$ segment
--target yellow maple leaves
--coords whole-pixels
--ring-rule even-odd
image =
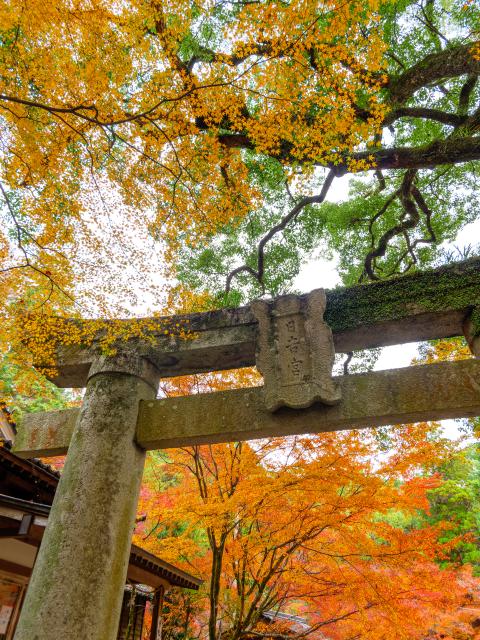
[[[208,1],[193,4],[186,0],[130,0],[120,4],[111,0],[55,0],[46,7],[40,0],[7,0],[0,8],[0,114],[4,227],[10,230],[0,240],[0,290],[5,347],[21,341],[18,328],[28,328],[30,344],[42,345],[48,361],[55,347],[46,347],[54,314],[114,318],[170,308],[165,294],[166,282],[175,277],[175,256],[182,247],[195,247],[227,225],[236,225],[262,201],[249,176],[244,148],[279,158],[287,166],[298,161],[305,163],[307,177],[312,165],[343,163],[345,154],[373,141],[384,115],[380,98],[384,45],[377,21],[381,0],[325,0],[321,5],[311,0],[223,5]],[[349,162],[348,169],[355,172],[372,166],[369,158]],[[370,114],[365,121],[355,117],[359,98]],[[68,341],[81,340],[70,324]]]

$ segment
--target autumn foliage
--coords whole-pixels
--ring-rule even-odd
[[[183,243],[196,243],[226,223],[236,225],[260,195],[250,182],[242,151],[218,134],[223,127],[247,136],[259,153],[279,155],[286,140],[290,158],[310,162],[339,162],[343,152],[374,138],[382,112],[377,95],[382,83],[382,37],[377,25],[380,0],[340,2],[329,0],[320,7],[305,0],[264,6],[253,2],[228,4],[130,0],[127,4],[107,1],[38,3],[9,0],[0,7],[0,120],[2,128],[2,168],[0,199],[8,224],[0,233],[2,295],[35,312],[68,307],[74,312],[110,314],[129,307],[115,295],[118,278],[128,290],[128,301],[135,306],[140,291],[158,307],[158,280],[138,278],[138,270],[165,272],[162,258]],[[357,121],[352,96],[361,92],[371,112],[366,121]],[[315,43],[315,73],[306,73],[302,61]],[[349,166],[358,169],[368,165],[368,160],[352,159]],[[211,52],[201,42],[209,42],[223,45]]]
[[[5,372],[0,393],[9,403],[38,389],[62,403],[30,365],[51,364],[56,346],[87,344],[101,331],[103,353],[113,353],[115,340],[148,334],[148,322],[119,323],[118,318],[236,304],[244,297],[289,291],[304,252],[338,253],[344,283],[385,278],[434,263],[435,248],[478,215],[475,162],[479,159],[479,5],[471,1],[355,0],[292,1],[184,0],[7,0],[0,4],[0,344]],[[462,535],[445,535],[449,523],[417,523],[415,514],[428,512],[428,493],[443,482],[437,466],[453,454],[453,445],[439,437],[435,424],[418,424],[381,432],[357,432],[186,449],[151,455],[139,508],[149,516],[136,532],[136,542],[206,579],[199,596],[184,594],[169,605],[169,634],[231,640],[285,637],[291,630],[266,622],[264,613],[281,607],[307,619],[310,634],[334,640],[413,640],[453,635],[451,622],[477,582],[451,565],[440,570]],[[216,390],[232,383],[229,377],[210,376],[165,383],[164,393]],[[342,206],[324,202],[334,181],[350,173],[362,176],[351,184],[353,198]],[[427,362],[456,356],[449,345],[427,353]],[[188,327],[165,325],[164,333],[188,338]],[[254,384],[259,380],[249,371],[234,384]],[[72,322],[78,317],[95,317],[89,325]],[[465,638],[475,637],[466,625]]]
[[[238,303],[239,296],[288,290],[304,252],[338,250],[345,280],[376,279],[431,263],[440,244],[476,215],[473,163],[478,159],[478,7],[476,2],[392,0],[255,1],[57,0],[50,2],[7,0],[0,7],[0,296],[1,348],[16,357],[16,364],[51,361],[52,342],[85,343],[89,337],[53,317],[128,317],[176,310],[194,290],[204,305]],[[334,181],[346,174],[362,175],[345,207],[322,207]],[[25,336],[30,340],[29,351],[21,350]]]
[[[396,427],[388,432],[388,450],[382,435],[361,431],[181,449],[150,455],[138,512],[147,514],[147,521],[137,528],[135,542],[205,579],[201,592],[171,603],[168,611],[170,630],[188,628],[187,637],[230,638],[280,638],[292,635],[337,639],[358,638],[377,640],[426,638],[429,633],[440,632],[459,618],[457,610],[466,603],[473,583],[466,569],[463,579],[454,565],[442,570],[437,563],[459,543],[460,537],[441,535],[454,525],[444,522],[419,526],[414,523],[417,512],[429,512],[428,492],[443,483],[435,469],[454,454],[455,445],[439,436],[438,425],[425,423]],[[310,629],[294,629],[284,622],[268,623],[264,613],[274,610],[294,613],[305,619]],[[181,380],[182,392],[222,386],[221,379],[200,377]]]

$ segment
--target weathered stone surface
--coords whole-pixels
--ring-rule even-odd
[[[14,444],[14,452],[18,455],[25,458],[64,455],[67,451],[80,411],[77,407],[64,410],[26,414],[17,429],[17,433]]]
[[[123,589],[127,571],[129,552],[145,453],[135,442],[135,430],[140,399],[154,399],[155,391],[144,380],[125,372],[104,372],[105,362],[95,368],[87,386],[86,394],[74,430],[67,458],[35,565],[14,640],[115,640],[117,632]],[[62,423],[69,424],[73,413]]]
[[[328,407],[319,405],[303,410],[283,409],[272,415],[264,406],[262,387],[140,402],[136,440],[145,450],[170,448],[198,444],[224,442],[265,437],[369,427],[408,422],[476,416],[480,414],[480,361],[473,360],[420,366],[401,369],[344,376],[335,379],[340,387],[343,399],[341,405]],[[41,425],[46,428],[49,416],[53,416],[51,441],[39,450],[44,457],[67,453],[69,439],[68,416],[62,421],[53,412],[48,414],[32,414],[30,423],[34,428],[21,433],[16,453],[25,457],[38,454],[31,434]]]
[[[321,432],[432,420],[475,416],[480,415],[480,362],[472,359],[466,361],[419,366],[393,370],[343,376],[337,379],[342,392],[342,402],[336,406],[315,405],[303,410],[282,409],[273,414],[264,407],[262,388],[244,389],[184,397],[141,402],[136,440],[146,449],[163,449],[190,445],[245,440],[266,437]]]
[[[98,374],[113,373],[123,373],[131,375],[142,380],[152,388],[155,392],[158,389],[159,375],[158,369],[148,360],[132,350],[120,350],[115,356],[109,357],[101,355],[94,360],[89,372],[89,379]]]
[[[336,353],[409,342],[463,335],[463,322],[473,306],[480,305],[480,259],[476,258],[423,273],[418,273],[390,280],[328,291],[325,320],[333,332]],[[132,341],[132,348],[153,363],[163,376],[169,376],[249,366],[255,363],[255,342],[257,322],[250,307],[235,308],[152,320],[158,327],[158,333],[153,332],[153,341]],[[83,349],[68,347],[59,353],[57,385],[67,387],[80,387],[85,386],[90,365],[96,353],[95,347]],[[195,339],[184,340],[164,335],[165,326],[177,326],[195,333]]]
[[[258,300],[250,305],[258,322],[256,364],[264,379],[264,399],[266,408],[270,411],[275,411],[283,406],[294,408],[307,408],[317,401],[330,405],[340,402],[340,392],[332,379],[332,369],[334,362],[334,350],[332,332],[323,319],[326,303],[326,296],[324,289],[318,289],[311,292],[307,298],[291,295],[282,296],[271,302]]]

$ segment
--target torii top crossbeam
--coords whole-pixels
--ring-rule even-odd
[[[324,318],[333,331],[335,351],[341,353],[384,346],[463,335],[463,323],[470,310],[480,305],[480,257],[426,272],[420,272],[390,280],[326,291],[327,303]],[[162,377],[223,370],[254,365],[257,321],[250,306],[150,320],[160,327],[154,341],[134,342],[132,348],[155,365]],[[58,376],[52,380],[60,387],[82,387],[86,385],[95,350],[95,346],[88,349],[70,348],[60,353],[57,365]],[[162,334],[166,322],[172,326],[179,325],[196,334],[195,340],[183,340]]]

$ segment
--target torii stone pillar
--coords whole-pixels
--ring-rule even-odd
[[[113,358],[99,357],[92,365],[82,407],[75,428],[44,536],[34,568],[14,640],[112,640],[116,638],[142,473],[146,453],[134,443],[139,401],[155,399],[159,378],[157,371],[149,362],[132,353],[123,353]]]

